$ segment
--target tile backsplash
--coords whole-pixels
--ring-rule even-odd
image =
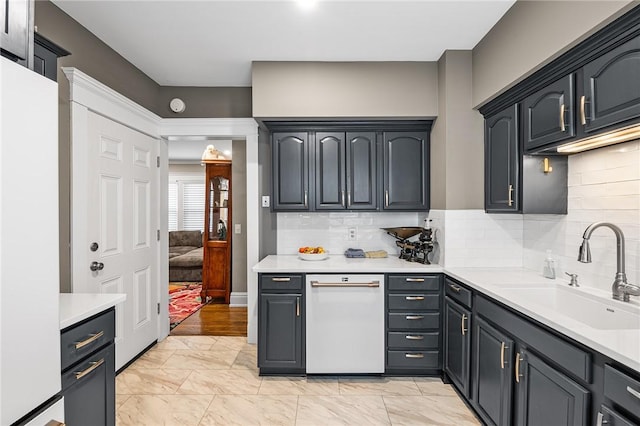
[[[609,291],[616,272],[616,239],[610,229],[599,228],[591,236],[592,264],[582,264],[577,261],[577,255],[584,231],[589,224],[599,221],[607,221],[617,225],[624,231],[626,247],[626,272],[630,283],[640,284],[640,141],[634,141],[569,156],[568,161],[568,215],[547,215],[487,214],[482,210],[431,210],[428,214],[437,244],[430,258],[433,262],[449,267],[524,267],[541,273],[547,250],[551,250],[557,264],[557,277],[565,280],[564,272],[577,273],[581,285]],[[427,213],[349,213],[278,213],[278,254],[294,254],[301,245],[321,245],[333,253],[341,253],[350,247],[372,250],[384,249],[394,256],[400,253],[393,238],[380,229],[384,227],[409,226],[422,226]],[[349,228],[356,228],[356,241],[348,240]]]

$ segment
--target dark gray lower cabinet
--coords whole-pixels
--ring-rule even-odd
[[[590,392],[525,349],[517,353],[515,362],[520,364],[516,368],[518,375],[515,380],[518,394],[517,409],[517,425],[542,426],[555,425],[578,426],[587,424]]]
[[[514,342],[510,337],[496,329],[482,318],[476,316],[475,320],[474,333],[475,341],[473,353],[474,361],[474,380],[475,384],[474,395],[474,405],[484,422],[490,425],[511,425],[512,411],[512,386],[513,370],[512,355]]]
[[[289,294],[273,294],[264,292],[260,294],[259,309],[258,354],[258,365],[261,373],[305,373],[303,330],[303,298],[301,293]]]
[[[465,397],[469,397],[469,392],[470,380],[469,382],[471,339],[471,312],[449,298],[445,296],[444,313],[444,358],[443,363],[444,371]]]

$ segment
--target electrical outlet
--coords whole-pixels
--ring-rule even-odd
[[[270,197],[268,196],[262,196],[262,207],[270,207]]]
[[[357,240],[357,228],[351,227],[353,228],[348,228],[348,240],[353,241]]]

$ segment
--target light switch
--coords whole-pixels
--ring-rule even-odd
[[[270,197],[267,195],[263,196],[262,197],[262,207],[270,207]]]
[[[235,224],[234,226],[235,234],[241,234],[241,224]]]

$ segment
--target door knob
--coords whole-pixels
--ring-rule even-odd
[[[103,269],[104,268],[104,264],[101,262],[99,262],[93,261],[90,266],[90,270],[96,272],[94,271],[99,271]]]

